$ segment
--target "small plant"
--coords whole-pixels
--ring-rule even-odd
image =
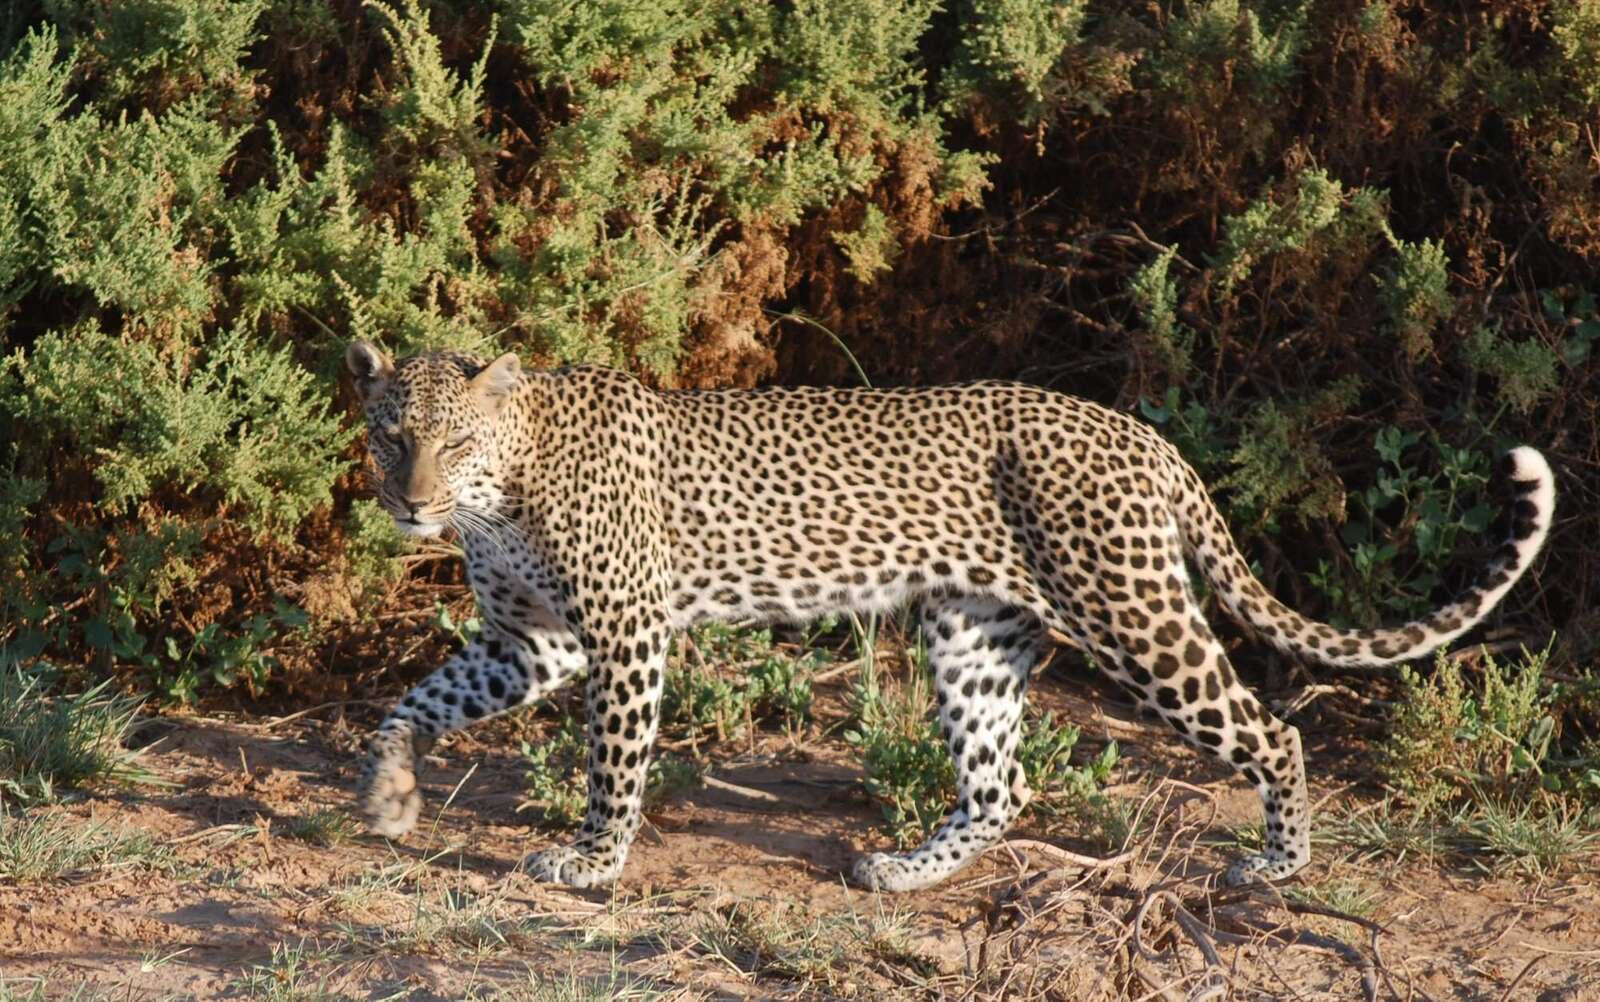
[[[734,968],[760,977],[775,978],[836,990],[861,977],[862,962],[888,961],[915,968],[926,965],[926,959],[917,955],[909,944],[903,914],[813,914],[792,903],[769,907],[753,902],[735,902],[702,914],[690,932],[695,946]]]
[[[499,894],[481,894],[438,881],[416,888],[412,903],[413,909],[409,925],[399,930],[392,945],[416,948],[451,946],[481,956],[505,950],[525,942],[540,920],[507,905]]]
[[[946,814],[954,794],[954,770],[938,726],[931,716],[933,702],[925,646],[919,643],[912,653],[910,677],[904,683],[886,682],[868,643],[862,646],[862,669],[851,698],[856,724],[844,733],[847,741],[858,750],[866,775],[867,792],[879,801],[888,830],[902,847],[915,843],[933,832]]]
[[[1600,311],[1593,291],[1583,290],[1569,300],[1553,291],[1545,290],[1539,295],[1546,317],[1565,328],[1567,336],[1562,341],[1560,352],[1562,361],[1568,366],[1576,367],[1588,360],[1597,342],[1600,342]]]
[[[849,263],[847,270],[857,281],[865,285],[872,284],[879,272],[891,270],[898,246],[894,233],[889,229],[887,218],[877,206],[869,204],[859,230],[834,233],[834,240]]]
[[[1141,321],[1153,345],[1156,357],[1173,383],[1181,382],[1189,373],[1196,333],[1178,319],[1179,294],[1177,284],[1168,273],[1177,253],[1175,248],[1167,248],[1151,262],[1140,269],[1129,282],[1129,292],[1137,307]],[[1169,388],[1169,404],[1175,406],[1177,386]]]
[[[1401,862],[1413,855],[1427,860],[1454,859],[1486,873],[1514,871],[1541,878],[1564,870],[1592,868],[1596,852],[1600,849],[1600,813],[1576,800],[1541,796],[1526,801],[1506,800],[1483,795],[1452,808],[1423,812],[1403,802],[1387,801],[1378,809],[1349,817],[1333,826],[1334,838],[1366,855],[1389,857]]]
[[[348,841],[359,832],[360,826],[352,817],[343,811],[331,808],[322,808],[303,815],[299,815],[289,819],[283,829],[287,836],[316,846],[327,847],[340,845]]]
[[[1368,188],[1348,189],[1321,169],[1312,168],[1298,173],[1293,194],[1265,191],[1241,213],[1227,218],[1218,252],[1211,262],[1216,286],[1225,295],[1230,294],[1266,260],[1278,255],[1314,254],[1337,242],[1347,229],[1360,227],[1375,216],[1379,194]]]
[[[663,726],[682,728],[693,737],[712,729],[720,739],[737,731],[747,718],[753,721],[774,718],[786,728],[795,728],[808,719],[813,696],[810,678],[820,656],[809,652],[794,657],[774,646],[769,629],[752,630],[713,625],[700,628],[681,641],[683,654],[666,670],[662,709]]]
[[[753,703],[759,717],[775,717],[786,727],[797,727],[809,718],[814,697],[811,676],[814,662],[811,658],[797,659],[776,655],[764,658],[748,671]]]
[[[1222,468],[1227,459],[1228,450],[1214,417],[1204,405],[1196,401],[1183,404],[1181,391],[1175,386],[1168,389],[1161,404],[1157,405],[1141,398],[1140,409],[1143,416],[1154,424],[1161,427],[1164,435],[1179,449],[1186,461],[1204,474],[1209,474]]]
[[[693,737],[712,729],[719,738],[725,737],[743,721],[746,704],[749,698],[749,685],[743,681],[720,677],[707,669],[684,664],[668,667],[665,673],[661,714],[662,725],[681,728]]]
[[[272,615],[258,614],[230,627],[214,621],[183,640],[169,634],[164,640],[165,659],[144,656],[144,663],[152,670],[158,686],[170,697],[185,703],[192,703],[202,685],[208,682],[226,688],[243,681],[252,694],[260,692],[279,665],[278,659],[265,651],[266,645],[283,632],[301,629],[308,624],[308,616],[297,606],[278,599]]]
[[[391,516],[375,500],[359,499],[352,503],[345,522],[345,554],[351,570],[358,580],[364,583],[389,581],[400,574],[400,565],[393,559],[408,548],[409,543],[399,532]]]
[[[474,616],[458,622],[442,602],[436,602],[432,622],[435,627],[453,637],[458,644],[465,646],[478,636],[482,630],[482,622],[478,617]]]
[[[1462,357],[1473,370],[1494,377],[1498,387],[1497,402],[1525,416],[1540,403],[1549,397],[1559,384],[1559,364],[1563,358],[1586,359],[1594,334],[1588,333],[1600,328],[1597,322],[1576,325],[1573,336],[1566,341],[1560,356],[1538,338],[1515,340],[1504,335],[1499,324],[1491,321],[1479,325],[1462,341]]]
[[[1385,781],[1397,791],[1397,799],[1381,811],[1348,820],[1337,829],[1341,840],[1359,848],[1388,855],[1454,856],[1485,869],[1515,869],[1538,876],[1587,859],[1600,844],[1595,828],[1600,812],[1590,804],[1600,792],[1600,760],[1591,751],[1576,755],[1562,750],[1562,722],[1568,692],[1544,682],[1547,650],[1508,665],[1484,653],[1478,679],[1470,680],[1460,662],[1440,654],[1428,675],[1404,668],[1391,733],[1380,749],[1380,768]]]
[[[230,986],[237,991],[264,1002],[334,1002],[343,996],[329,989],[326,977],[314,979],[309,969],[319,958],[307,950],[304,940],[293,946],[286,943],[273,944],[270,960],[265,964],[254,965]]]
[[[676,994],[658,987],[649,980],[614,969],[598,976],[582,976],[570,969],[564,976],[541,975],[529,969],[526,982],[512,984],[498,983],[493,986],[492,997],[503,1002],[653,1002],[657,999],[676,998]],[[474,995],[470,998],[490,997]]]
[[[708,914],[693,933],[699,947],[737,969],[763,976],[827,983],[843,955],[840,944],[819,935],[820,927],[811,917],[789,914],[787,910],[767,911],[747,903],[735,903]]]
[[[652,761],[649,767],[645,795],[646,804],[656,804],[702,786],[703,769],[691,759],[673,755],[658,755]]]
[[[1439,654],[1431,672],[1425,676],[1408,667],[1401,672],[1402,696],[1397,702],[1392,731],[1382,747],[1380,761],[1384,778],[1417,810],[1425,814],[1469,802],[1528,800],[1542,791],[1556,794],[1587,776],[1558,755],[1559,720],[1553,712],[1553,695],[1541,684],[1548,652],[1541,652],[1511,667],[1486,654],[1482,661],[1481,678],[1476,686],[1469,684],[1460,662]]]
[[[518,807],[518,811],[536,809],[545,823],[560,826],[569,826],[582,820],[587,808],[587,786],[583,768],[588,750],[582,720],[567,714],[552,735],[537,745],[521,742],[521,752],[529,767],[525,774],[527,797]]]
[[[1485,799],[1468,809],[1461,810],[1452,820],[1458,834],[1458,849],[1481,869],[1519,871],[1537,879],[1570,867],[1590,871],[1596,849],[1600,849],[1599,812],[1585,810],[1573,801],[1540,798],[1526,802]],[[1487,866],[1479,861],[1486,856]]]
[[[920,641],[910,652],[911,671],[906,682],[884,681],[876,659],[863,646],[862,671],[851,698],[856,724],[844,733],[847,741],[858,749],[867,778],[867,791],[880,801],[887,827],[903,848],[933,833],[947,814],[956,793],[954,768],[934,712],[926,649]],[[1081,734],[1075,726],[1057,723],[1052,713],[1024,718],[1017,754],[1032,794],[1027,809],[1050,815],[1070,814],[1087,822],[1100,841],[1119,844],[1126,833],[1126,813],[1098,793],[1118,761],[1118,746],[1110,741],[1088,765],[1074,767],[1070,760]]]
[[[1323,907],[1362,917],[1371,916],[1379,899],[1378,890],[1363,881],[1336,879],[1317,884],[1294,887],[1287,890],[1286,895],[1289,899]]]
[[[1251,407],[1229,458],[1234,470],[1217,482],[1216,489],[1232,491],[1228,503],[1231,520],[1276,530],[1284,514],[1292,514],[1302,521],[1336,517],[1342,512],[1344,497],[1338,475],[1324,446],[1326,426],[1348,414],[1360,396],[1361,378],[1353,375],[1332,381],[1299,399],[1281,401],[1269,398]]]
[[[1069,817],[1074,823],[1074,836],[1110,851],[1121,847],[1129,836],[1133,820],[1128,803],[1101,793],[1120,757],[1120,749],[1115,741],[1108,741],[1093,759],[1081,766],[1070,763],[1081,733],[1075,726],[1056,723],[1051,712],[1026,719],[1017,753],[1032,794],[1026,810],[1049,817]]]
[[[1116,741],[1109,741],[1092,761],[1083,766],[1071,765],[1071,755],[1081,735],[1078,728],[1069,724],[1057,724],[1051,712],[1025,720],[1017,755],[1034,797],[1030,804],[1047,813],[1057,813],[1069,806],[1073,806],[1095,795],[1108,779],[1119,758],[1119,749]]]
[[[1454,309],[1454,301],[1449,292],[1448,258],[1442,241],[1425,239],[1418,244],[1390,237],[1397,259],[1387,276],[1379,280],[1380,296],[1389,314],[1393,331],[1398,336],[1403,350],[1413,362],[1432,349],[1432,329]]]
[[[140,701],[112,692],[109,679],[75,695],[50,696],[49,692],[57,683],[57,672],[42,664],[26,669],[19,661],[0,654],[0,801],[11,798],[23,803],[56,799],[61,790],[79,787],[97,780],[128,780],[140,775],[123,743],[134,720]]]
[[[541,920],[506,899],[504,888],[487,893],[474,890],[461,872],[433,866],[442,857],[454,850],[439,849],[427,856],[365,870],[332,889],[331,900],[342,913],[369,926],[363,930],[347,922],[341,926],[348,939],[367,945],[375,942],[387,950],[402,952],[452,952],[462,950],[480,956],[526,945]]]
[[[1136,803],[1125,798],[1111,796],[1098,790],[1076,800],[1063,812],[1073,823],[1072,836],[1104,851],[1115,852],[1123,850],[1135,833],[1139,819]]]
[[[1403,861],[1413,856],[1432,861],[1446,854],[1450,847],[1450,833],[1434,819],[1423,816],[1401,804],[1397,798],[1387,798],[1374,809],[1353,813],[1334,821],[1331,826],[1333,837],[1336,841],[1360,852],[1363,857],[1384,856]]]

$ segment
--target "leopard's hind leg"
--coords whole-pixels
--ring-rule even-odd
[[[1238,884],[1257,879],[1276,880],[1289,877],[1308,863],[1310,854],[1310,817],[1301,740],[1297,729],[1275,718],[1237,678],[1222,646],[1207,625],[1181,577],[1182,564],[1173,562],[1174,573],[1134,584],[1139,599],[1112,610],[1113,627],[1089,631],[1103,670],[1139,698],[1191,744],[1223,760],[1251,781],[1261,798],[1265,817],[1265,852],[1236,861],[1227,872],[1227,883]]]
[[[909,891],[935,884],[965,866],[1002,837],[1030,796],[1017,757],[1021,719],[1029,672],[1041,653],[1042,630],[1039,621],[1027,611],[980,598],[941,597],[925,601],[921,619],[937,694],[941,726],[957,775],[957,803],[941,829],[916,850],[903,854],[875,853],[859,859],[852,873],[857,883],[876,890]]]

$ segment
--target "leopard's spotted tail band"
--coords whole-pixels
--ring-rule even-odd
[[[1393,628],[1355,631],[1341,630],[1309,619],[1280,603],[1254,578],[1217,510],[1196,478],[1178,507],[1183,534],[1207,579],[1213,584],[1225,608],[1280,650],[1342,667],[1377,667],[1421,657],[1457,638],[1478,623],[1528,569],[1547,537],[1555,507],[1554,477],[1547,461],[1535,448],[1520,447],[1509,451],[1496,470],[1496,479],[1510,488],[1509,531],[1476,584],[1454,601],[1413,622]]]

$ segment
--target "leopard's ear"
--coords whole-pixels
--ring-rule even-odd
[[[496,414],[520,381],[521,371],[520,362],[516,354],[507,352],[497,358],[472,378],[471,385],[484,409],[492,415]]]
[[[346,364],[352,375],[354,384],[360,399],[365,403],[381,395],[394,371],[391,361],[380,349],[365,341],[358,340],[349,345],[345,354]]]

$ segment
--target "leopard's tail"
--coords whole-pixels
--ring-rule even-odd
[[[1252,627],[1277,649],[1344,667],[1380,666],[1422,657],[1466,632],[1485,616],[1527,570],[1545,540],[1552,521],[1555,502],[1554,478],[1546,459],[1532,447],[1511,449],[1496,470],[1496,479],[1505,481],[1513,496],[1508,506],[1509,532],[1475,585],[1454,601],[1411,623],[1388,629],[1349,631],[1312,621],[1279,602],[1255,578],[1199,478],[1185,467],[1185,487],[1175,505],[1182,535],[1225,606],[1238,619]]]

